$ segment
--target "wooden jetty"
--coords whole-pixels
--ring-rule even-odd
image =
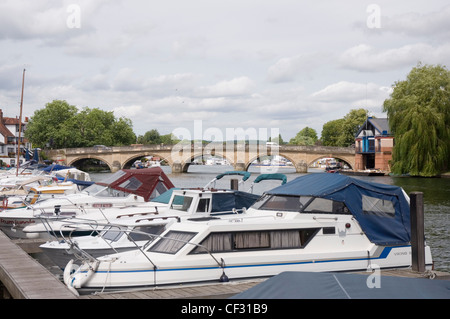
[[[74,299],[76,298],[61,281],[42,265],[16,244],[11,241],[1,230],[0,232],[0,278],[2,295],[0,298],[25,299]]]

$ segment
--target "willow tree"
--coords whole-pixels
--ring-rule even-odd
[[[418,64],[407,76],[406,80],[396,82],[393,87],[393,91],[388,99],[384,103],[384,111],[387,112],[390,127],[395,137],[395,146],[393,150],[393,159],[391,169],[393,173],[428,177],[437,175],[448,168],[450,151],[450,73],[445,66],[438,65],[434,66]]]

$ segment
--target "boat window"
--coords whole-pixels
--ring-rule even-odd
[[[167,186],[161,181],[159,181],[156,186],[154,190],[150,196],[150,199],[152,199],[163,194],[164,193],[168,190]]]
[[[338,214],[350,214],[348,209],[344,203],[322,198],[312,198],[311,202],[303,209],[302,213],[317,213]]]
[[[149,225],[145,226],[139,226],[134,228],[132,232],[129,233],[129,237],[133,240],[136,241],[149,240],[153,240],[157,237],[151,235],[158,235],[162,233],[165,229],[165,225],[154,225],[152,226]]]
[[[132,191],[134,191],[138,189],[142,186],[143,183],[135,177],[134,176],[120,184],[119,187],[122,188]]]
[[[245,250],[257,250],[261,249],[265,250],[276,249],[286,249],[303,248],[320,229],[321,228],[310,228],[306,229],[280,230],[256,231],[250,231],[223,233],[211,233],[199,244],[202,245],[193,249],[192,253],[207,253],[208,251],[212,253]]]
[[[122,230],[118,227],[110,227],[110,228],[102,233],[101,237],[107,240],[113,241],[117,241],[123,234],[123,230]]]
[[[377,198],[364,195],[362,197],[362,205],[363,213],[367,214],[371,214],[383,217],[394,217],[395,213],[394,202],[390,200]]]
[[[209,212],[209,210],[210,198],[201,198],[199,201],[196,212],[201,213],[205,213]]]
[[[259,199],[253,206],[253,207],[257,209],[268,210],[274,210],[293,211],[298,212],[309,202],[311,198],[309,197],[278,195],[266,195]]]
[[[197,234],[195,233],[189,232],[173,231],[169,231],[164,237],[157,241],[154,245],[150,247],[149,251],[154,252],[173,254],[177,253],[183,246]]]
[[[176,210],[183,211],[187,212],[189,209],[191,205],[193,199],[194,198],[189,196],[175,195],[172,201],[170,208]]]

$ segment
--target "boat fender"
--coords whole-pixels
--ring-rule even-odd
[[[63,280],[64,278],[64,282],[68,287],[69,285],[70,277],[78,270],[79,266],[75,264],[75,265],[73,264],[74,260],[72,258],[68,263],[64,269]]]

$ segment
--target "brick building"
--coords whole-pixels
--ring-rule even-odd
[[[388,172],[390,171],[390,161],[392,158],[392,151],[394,144],[394,137],[390,133],[388,122],[388,118],[375,118],[369,117],[360,128],[356,135],[355,142],[355,170],[376,169]]]
[[[0,159],[4,163],[8,165],[15,166],[17,159],[17,148],[19,133],[19,122],[20,122],[18,117],[12,118],[3,116],[3,112],[0,108]],[[29,118],[25,118],[25,122],[22,122],[21,131],[21,146],[21,154],[23,154],[25,148],[30,149],[30,144],[24,137],[24,132]],[[23,161],[23,158],[20,159]]]

